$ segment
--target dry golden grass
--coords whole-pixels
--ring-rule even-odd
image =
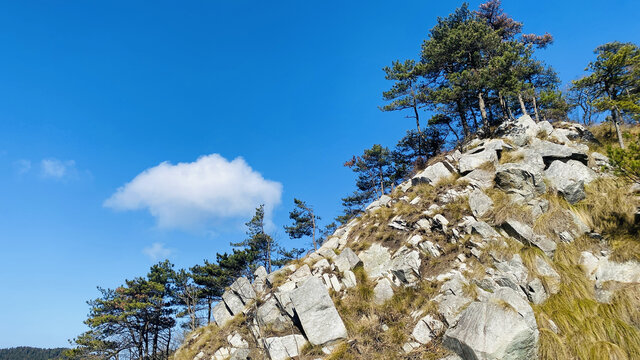
[[[214,323],[208,325],[197,329],[186,337],[189,340],[182,345],[174,354],[172,360],[192,360],[199,352],[203,352],[210,357],[221,347],[228,346],[227,337],[237,331],[249,344],[249,346],[252,350],[251,356],[258,358],[260,353],[257,349],[257,345],[254,340],[253,336],[249,332],[249,328],[250,320],[242,314],[238,314],[223,327],[221,328]]]
[[[515,163],[520,162],[524,160],[524,155],[521,151],[513,150],[511,151],[503,151],[500,158],[500,164],[513,163]]]
[[[542,304],[533,306],[540,331],[540,359],[608,359],[612,358],[625,359],[633,359],[640,351],[640,332],[638,327],[640,318],[640,309],[637,305],[640,298],[640,286],[632,286],[621,289],[614,296],[610,304],[598,303],[595,299],[593,283],[587,279],[582,269],[577,262],[582,250],[580,242],[571,244],[559,244],[554,257],[554,266],[561,277],[561,287],[559,292]],[[554,334],[549,319],[558,326],[559,334]]]
[[[628,185],[622,178],[599,178],[585,187],[587,198],[577,204],[577,208],[588,225],[602,232],[613,232],[626,231],[633,226],[634,219],[633,215],[636,209],[636,204],[633,197],[629,196],[628,189]]]
[[[549,209],[541,215],[535,220],[533,228],[536,233],[546,236],[553,240],[560,241],[558,234],[564,231],[572,232],[576,230],[576,226],[569,209],[571,208],[570,204],[563,198],[554,194],[549,193],[541,197],[549,202]]]
[[[423,282],[414,287],[404,287],[396,288],[394,296],[384,304],[376,305],[373,301],[373,288],[375,284],[368,278],[362,267],[358,266],[354,270],[358,284],[355,288],[348,290],[346,296],[340,297],[333,293],[334,302],[345,324],[350,335],[350,343],[340,344],[328,359],[424,359],[437,358],[446,354],[445,350],[435,342],[432,346],[424,347],[410,354],[403,355],[402,345],[410,339],[410,335],[416,320],[412,319],[410,315],[412,311],[420,309],[427,313],[435,313],[435,304],[429,300],[438,292],[438,284]],[[383,331],[382,324],[387,326],[389,330]]]
[[[602,234],[613,251],[612,259],[616,261],[640,260],[640,230],[634,222],[634,214],[638,205],[637,198],[629,195],[628,190],[628,185],[622,178],[599,178],[585,187],[587,195],[586,199],[576,204],[575,209],[581,219],[589,226]]]
[[[517,204],[512,202],[510,195],[499,189],[487,189],[486,193],[493,201],[493,207],[487,212],[483,218],[488,220],[488,223],[495,226],[499,226],[509,219],[513,219],[529,225],[533,227],[533,221],[530,209],[525,205]]]
[[[589,127],[589,129],[600,143],[594,144],[589,144],[590,150],[599,152],[606,155],[608,146],[618,146],[617,136],[615,130],[610,122],[607,122]],[[621,130],[626,137],[636,138],[640,133],[640,126],[625,124],[621,126]]]

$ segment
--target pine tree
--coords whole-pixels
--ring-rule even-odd
[[[284,226],[286,233],[293,239],[299,239],[306,236],[311,237],[314,250],[315,252],[318,248],[316,238],[319,218],[315,213],[313,207],[307,205],[304,201],[294,198],[294,209],[290,212],[289,217],[293,222],[293,224],[289,226]]]
[[[624,148],[625,146],[620,125],[623,121],[625,115],[637,119],[640,115],[640,48],[634,44],[629,43],[612,42],[597,47],[594,52],[597,56],[596,60],[590,63],[586,69],[590,74],[572,83],[575,89],[587,89],[595,98],[593,102],[596,109],[601,112],[609,111],[616,131],[620,148]]]
[[[416,122],[416,127],[418,135],[422,136],[422,131],[420,125],[420,117],[419,110],[426,106],[427,97],[423,91],[423,86],[420,82],[421,76],[421,66],[413,60],[407,60],[403,62],[397,61],[393,61],[391,67],[384,67],[385,79],[396,81],[390,90],[383,92],[383,99],[390,102],[386,105],[379,108],[383,111],[390,111],[411,110],[411,114],[406,118],[413,118]]]
[[[271,236],[265,232],[265,217],[264,204],[261,204],[256,210],[254,215],[250,221],[246,223],[248,238],[241,242],[230,244],[233,246],[241,249],[248,255],[248,274],[249,276],[261,265],[265,267],[269,273],[272,272],[272,255],[276,253],[278,249],[277,245]]]
[[[640,134],[634,141],[630,142],[628,148],[616,148],[608,147],[608,154],[612,165],[617,174],[624,176],[635,182],[640,183]]]

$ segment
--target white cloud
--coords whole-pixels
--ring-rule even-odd
[[[249,218],[260,204],[265,204],[265,214],[268,219],[273,208],[281,202],[282,187],[280,183],[264,179],[262,175],[253,169],[240,157],[230,162],[217,153],[199,157],[195,162],[173,164],[165,162],[142,172],[131,181],[118,189],[111,197],[104,202],[104,206],[119,210],[133,210],[146,209],[156,218],[159,227],[190,229],[201,227],[216,221],[231,218]]]
[[[40,165],[41,171],[41,175],[46,178],[61,179],[76,176],[77,172],[75,165],[75,161],[69,160],[64,161],[53,158],[43,159]]]
[[[144,248],[142,252],[146,255],[152,260],[155,261],[165,259],[171,255],[172,251],[164,247],[164,244],[156,242],[150,246]]]

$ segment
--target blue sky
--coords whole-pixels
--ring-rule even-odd
[[[88,308],[84,301],[97,297],[96,286],[115,287],[125,279],[145,274],[156,257],[166,256],[179,267],[189,267],[228,248],[228,242],[243,239],[243,225],[256,202],[270,202],[275,234],[287,246],[295,245],[282,232],[294,196],[309,201],[326,220],[340,212],[340,198],[353,190],[353,176],[342,162],[374,143],[392,146],[413,124],[400,114],[380,113],[381,92],[389,86],[380,69],[395,59],[416,58],[421,43],[438,16],[445,16],[461,3],[455,1],[355,2],[335,1],[236,1],[145,2],[129,1],[0,1],[0,202],[0,347],[25,345],[48,347],[68,345],[66,340],[82,332]],[[555,67],[564,83],[580,75],[597,45],[613,40],[638,42],[640,3],[630,0],[606,1],[542,1],[532,2],[504,1],[506,12],[525,23],[524,32],[552,33],[556,43],[537,55]]]

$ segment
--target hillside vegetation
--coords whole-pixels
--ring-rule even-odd
[[[29,347],[13,347],[15,348],[0,349],[0,360],[45,360],[60,359],[63,351],[67,349],[62,348],[48,349]]]

